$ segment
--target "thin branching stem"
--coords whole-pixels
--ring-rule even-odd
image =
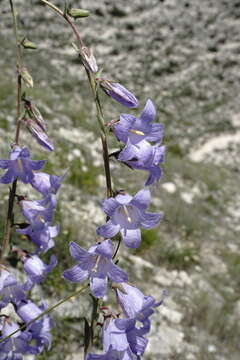
[[[40,314],[36,317],[23,325],[13,332],[7,336],[1,339],[0,338],[0,343],[1,343],[7,340],[14,335],[20,331],[24,330],[25,329],[33,323],[38,320],[45,315],[47,315],[48,314],[61,305],[65,302],[69,301],[70,300],[81,293],[88,288],[88,285],[85,285],[73,293],[65,297],[57,303],[47,309]]]
[[[111,197],[113,195],[112,186],[110,166],[109,162],[109,158],[107,138],[102,109],[98,95],[95,77],[85,67],[92,92],[96,108],[97,113],[97,117],[100,128],[100,134],[102,145],[103,157],[105,173],[107,192],[107,197]],[[77,39],[79,45],[79,49],[80,55],[84,45],[79,32],[76,26],[69,16],[56,6],[47,0],[41,0],[42,4],[43,3],[55,11],[66,20],[71,27]]]

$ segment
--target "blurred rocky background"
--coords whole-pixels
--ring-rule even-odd
[[[168,289],[169,296],[154,316],[149,346],[144,360],[239,360],[240,308],[240,254],[239,250],[240,208],[239,179],[240,151],[240,40],[240,0],[137,0],[99,1],[74,1],[73,6],[90,9],[91,16],[78,22],[84,42],[93,49],[99,65],[107,78],[119,81],[140,99],[140,107],[135,111],[129,111],[103,95],[105,121],[116,119],[120,113],[140,114],[147,99],[151,98],[157,107],[158,121],[164,123],[167,150],[163,177],[159,186],[153,186],[152,210],[161,211],[164,215],[160,225],[155,229],[144,233],[141,247],[135,251],[123,249],[119,264],[129,271],[131,282],[135,283],[146,293],[159,298],[163,289]],[[38,44],[38,50],[24,52],[25,62],[34,79],[35,88],[26,92],[37,104],[48,124],[50,137],[54,142],[56,151],[52,154],[45,153],[25,132],[22,142],[28,143],[35,158],[49,159],[45,170],[61,176],[68,168],[68,174],[59,194],[59,205],[56,220],[61,226],[61,233],[55,243],[59,264],[40,290],[32,294],[37,298],[47,298],[51,305],[75,288],[72,284],[67,284],[60,277],[62,271],[73,264],[68,253],[68,241],[73,240],[86,247],[95,240],[95,228],[105,220],[99,205],[105,194],[101,149],[96,122],[96,115],[84,71],[71,44],[74,39],[70,30],[63,20],[36,0],[15,0],[18,11],[20,33]],[[8,144],[12,141],[16,109],[16,81],[14,40],[8,1],[0,1],[0,67],[0,135],[1,159],[8,156]],[[81,296],[71,303],[67,303],[55,313],[55,326],[52,350],[43,354],[39,359],[81,359],[83,315],[89,311],[89,303]],[[124,188],[133,193],[144,185],[145,173],[129,171],[112,160],[111,164],[115,189]],[[7,187],[1,185],[1,223],[5,215],[7,195]],[[27,186],[21,190],[30,196],[35,195]],[[111,138],[110,149],[116,149],[117,143]],[[63,8],[64,1],[55,0],[55,4]]]

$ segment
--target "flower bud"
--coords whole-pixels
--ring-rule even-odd
[[[47,150],[49,151],[53,151],[54,149],[54,147],[52,143],[49,139],[45,131],[33,120],[29,118],[24,118],[23,121],[29,131],[32,135],[37,141],[37,142]]]
[[[74,19],[84,17],[88,17],[90,14],[91,13],[87,10],[75,8],[72,8],[67,10],[68,15],[74,18]]]
[[[32,119],[40,126],[42,130],[46,132],[47,130],[47,128],[44,120],[38,108],[29,100],[24,97],[22,100],[24,101],[24,105],[27,112],[31,119]]]
[[[33,85],[33,79],[29,72],[28,71],[26,67],[21,67],[19,70],[19,72],[21,76],[27,87],[31,87],[32,89]]]
[[[80,54],[83,65],[91,72],[95,73],[98,71],[98,67],[96,61],[96,60],[91,50],[92,49],[90,49],[86,47],[82,47],[81,52]]]
[[[26,49],[37,49],[37,45],[33,42],[30,41],[26,38],[24,38],[21,43],[22,46]]]
[[[112,81],[111,81],[104,79],[98,78],[97,81],[98,81],[100,86],[107,95],[108,95],[121,104],[129,108],[134,108],[138,107],[138,101],[134,95],[123,86],[119,83]]]

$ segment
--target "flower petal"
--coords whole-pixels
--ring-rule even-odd
[[[6,169],[10,166],[11,162],[10,160],[0,160],[0,168],[5,169]]]
[[[145,187],[145,188],[137,192],[137,193],[133,198],[131,202],[131,204],[132,204],[141,209],[144,210],[148,207],[151,199],[151,194],[149,189]]]
[[[141,226],[146,229],[150,229],[156,227],[161,218],[161,214],[155,213],[143,213],[142,211],[141,216]]]
[[[120,225],[114,225],[110,219],[107,223],[99,227],[98,227],[96,231],[97,235],[102,236],[105,238],[111,238],[117,234],[120,229]]]
[[[86,270],[82,270],[80,266],[78,265],[76,265],[70,269],[64,271],[62,275],[64,279],[68,280],[72,282],[81,282],[87,279],[89,275],[89,271]]]
[[[156,123],[158,124],[152,124],[152,125],[151,133],[150,134],[146,136],[146,140],[152,142],[160,142],[162,140],[164,131],[164,127],[163,124],[162,124]]]
[[[128,276],[126,272],[125,272],[117,266],[115,264],[111,263],[109,267],[108,275],[111,280],[115,282],[124,282],[128,281]]]
[[[154,166],[147,169],[149,171],[149,175],[146,181],[145,186],[149,186],[150,185],[156,181],[159,181],[162,175],[162,170],[158,166]]]
[[[84,261],[88,259],[90,255],[85,249],[81,248],[78,244],[74,242],[70,242],[69,245],[69,250],[71,255],[75,260],[80,261]]]
[[[107,259],[111,259],[113,254],[113,245],[111,240],[106,240],[97,246],[95,253],[103,256],[109,258]]]
[[[34,170],[39,170],[45,165],[46,161],[47,160],[32,160],[28,161],[30,162],[31,169]]]
[[[4,184],[8,184],[12,182],[15,178],[14,173],[11,169],[8,169],[6,173],[0,178],[0,183]]]
[[[92,292],[95,297],[100,298],[106,295],[107,291],[107,277],[101,278],[100,278],[96,276],[92,276],[90,280],[90,288]]]
[[[102,208],[105,213],[109,216],[112,216],[115,210],[119,205],[119,204],[116,200],[115,198],[109,198],[105,200],[102,203]]]
[[[122,238],[126,246],[130,248],[136,248],[140,245],[141,239],[141,233],[140,229],[136,229],[130,230],[128,229],[124,230],[126,229],[122,230],[121,231]]]
[[[113,128],[114,133],[118,140],[124,142],[122,143],[126,143],[128,139],[129,134],[129,130],[134,122],[136,118],[132,115],[126,114],[121,114],[120,116],[120,120]]]
[[[156,111],[155,107],[153,103],[150,99],[148,99],[145,106],[143,111],[140,117],[141,117],[142,120],[147,122],[151,122],[155,119],[156,115]]]

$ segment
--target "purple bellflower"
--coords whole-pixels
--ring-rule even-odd
[[[117,283],[115,288],[118,302],[123,310],[124,314],[127,318],[134,318],[139,321],[144,325],[142,328],[142,333],[144,334],[150,331],[150,322],[149,317],[153,314],[156,307],[160,306],[163,302],[166,296],[166,292],[164,290],[161,298],[159,302],[156,302],[152,296],[147,296],[142,293],[138,288],[127,283],[121,283],[119,287]]]
[[[101,355],[89,354],[86,360],[110,360],[114,359],[119,360],[140,360],[140,356],[144,353],[148,341],[143,336],[141,330],[136,327],[136,319],[109,319],[105,321],[103,328],[103,346],[105,354]]]
[[[54,238],[58,235],[59,231],[59,227],[57,226],[50,226],[48,222],[46,222],[42,219],[40,220],[36,220],[32,223],[26,227],[22,229],[17,229],[16,231],[21,234],[27,236],[37,247],[36,253],[46,253],[49,249],[53,247],[55,243],[54,242],[53,238]]]
[[[71,256],[79,262],[73,268],[63,271],[63,277],[68,280],[74,282],[81,282],[90,277],[90,288],[92,292],[95,297],[100,298],[107,294],[107,284],[108,278],[115,282],[124,282],[128,277],[126,273],[113,263],[112,258],[113,252],[113,248],[112,241],[109,239],[97,244],[90,247],[88,251],[78,246],[76,243],[72,242],[70,244],[70,250]]]
[[[134,108],[138,107],[138,101],[135,96],[119,83],[112,81],[111,81],[104,79],[99,79],[101,78],[97,79],[101,88],[103,89],[105,93],[124,106],[128,107],[129,108]]]
[[[26,297],[23,286],[19,285],[14,275],[11,274],[7,269],[2,266],[0,266],[0,309],[3,308],[11,302],[15,303],[16,304],[20,301],[26,299]]]
[[[26,219],[31,223],[35,221],[35,220],[44,221],[50,222],[52,219],[54,211],[56,207],[56,203],[57,203],[55,194],[50,194],[41,200],[37,200],[33,201],[24,199],[19,201],[19,204]]]
[[[107,223],[97,228],[97,234],[106,238],[110,238],[116,235],[120,231],[123,240],[126,246],[132,248],[137,248],[141,241],[141,234],[140,227],[147,229],[151,229],[157,225],[161,217],[160,214],[155,213],[145,212],[150,202],[150,192],[148,188],[145,188],[141,190],[133,197],[126,193],[117,195],[115,198],[109,198],[103,201],[102,206],[103,210],[109,218]]]
[[[12,151],[11,150],[10,156],[10,160],[0,160],[0,168],[7,169],[6,173],[0,178],[0,183],[7,184],[12,183],[17,177],[24,183],[29,183],[33,180],[34,176],[33,171],[39,170],[44,166],[45,162],[44,160],[30,160],[30,154],[29,150],[25,147],[26,148],[21,148],[16,145]]]
[[[24,331],[20,331],[13,335],[9,338],[2,342],[0,348],[0,360],[23,360],[23,355],[32,354],[37,354],[38,352],[37,348],[30,345],[29,344],[32,338],[31,333],[26,330]],[[19,329],[19,326],[14,322],[9,319],[10,318],[5,317],[1,332],[0,340],[8,336],[15,331]]]
[[[116,155],[117,159],[122,162],[129,166],[130,168],[134,169],[143,170],[149,172],[149,175],[146,181],[145,186],[149,186],[155,182],[159,181],[162,175],[162,171],[159,165],[164,162],[165,146],[160,146],[160,144],[151,145],[145,140],[143,140],[136,145],[132,145],[129,141],[121,152]]]
[[[31,332],[32,338],[36,340],[38,351],[39,352],[43,351],[45,344],[49,350],[51,346],[51,341],[52,337],[50,332],[53,326],[51,318],[47,315],[45,315],[40,318],[32,323],[28,327],[27,325],[27,330]],[[29,300],[30,301],[25,301],[19,304],[16,312],[17,312],[18,316],[23,320],[25,324],[34,319],[42,313],[47,307],[45,303],[39,307]]]
[[[42,282],[49,272],[51,272],[53,268],[57,265],[57,260],[55,256],[53,255],[51,256],[49,265],[45,264],[39,257],[38,255],[33,255],[24,253],[24,254],[21,258],[24,264],[24,269],[26,272],[30,280],[33,284]]]
[[[39,173],[34,173],[34,176],[32,181],[31,182],[32,187],[43,195],[46,196],[50,193],[56,194],[60,187],[62,182],[67,174],[65,174],[62,176],[49,175],[49,174],[41,172],[37,172]]]
[[[143,140],[146,140],[152,142],[161,142],[163,135],[163,125],[158,123],[153,124],[152,122],[155,120],[156,115],[156,111],[154,105],[149,98],[146,103],[145,107],[139,118],[134,117],[133,115],[125,114],[120,114],[120,120],[112,126],[114,133],[118,140],[126,144],[127,144],[128,140],[133,145],[137,144]]]

